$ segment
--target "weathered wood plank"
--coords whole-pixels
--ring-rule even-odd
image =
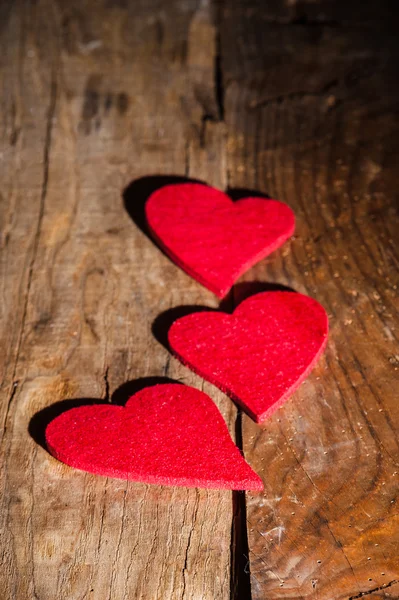
[[[48,414],[37,412],[61,399],[91,398],[123,402],[141,383],[137,378],[167,376],[205,389],[215,400],[232,428],[236,410],[226,398],[176,363],[154,337],[150,326],[161,312],[178,305],[217,304],[215,298],[192,281],[164,257],[140,229],[145,192],[161,180],[139,179],[151,175],[177,174],[202,179],[222,188],[256,188],[287,201],[298,214],[298,231],[293,241],[242,279],[262,282],[250,288],[238,284],[226,306],[274,281],[319,298],[331,314],[331,342],[324,359],[293,400],[262,428],[243,417],[243,447],[252,464],[265,475],[266,494],[248,497],[247,511],[253,598],[317,598],[396,597],[399,568],[396,502],[398,487],[397,409],[391,370],[398,369],[394,317],[397,277],[394,201],[398,147],[393,111],[398,95],[395,70],[398,57],[388,3],[272,2],[232,2],[220,7],[220,49],[208,2],[57,3],[41,0],[33,4],[4,2],[0,8],[1,163],[2,283],[0,371],[2,436],[1,509],[1,588],[6,598],[230,598],[247,598],[246,557],[233,556],[237,546],[245,547],[243,496],[234,495],[234,533],[232,541],[232,494],[128,484],[74,472],[53,460],[39,444]],[[133,180],[124,201],[136,224],[123,212],[121,191]]]
[[[399,472],[397,381],[397,250],[396,177],[398,161],[398,124],[393,112],[399,96],[397,81],[398,44],[389,33],[390,26],[380,29],[384,12],[378,3],[355,3],[363,18],[342,9],[341,16],[349,17],[348,27],[340,27],[329,12],[336,3],[284,3],[306,16],[299,20],[290,13],[273,12],[274,3],[226,3],[222,18],[222,66],[225,85],[229,186],[260,189],[287,202],[297,212],[297,232],[290,244],[248,273],[244,280],[283,284],[316,297],[330,314],[331,336],[324,358],[291,400],[261,428],[243,416],[243,443],[246,456],[265,479],[265,494],[248,496],[247,512],[252,594],[253,599],[298,598],[337,599],[360,597],[364,591],[375,590],[374,597],[389,597],[391,583],[393,596],[399,573],[399,533],[397,512]],[[252,290],[238,285],[234,294],[235,303]],[[326,24],[316,24],[321,13]]]
[[[3,258],[5,302],[2,307],[2,357],[4,391],[0,414],[6,425],[2,448],[1,544],[2,564],[0,587],[5,598],[29,599],[82,598],[110,599],[230,599],[230,548],[232,517],[231,492],[162,488],[91,476],[60,465],[39,444],[48,414],[42,410],[58,401],[69,399],[96,399],[125,401],[137,384],[136,378],[165,376],[205,389],[217,403],[228,423],[234,425],[236,409],[226,398],[176,362],[153,336],[151,325],[160,312],[180,304],[217,304],[216,299],[172,264],[130,219],[123,206],[122,191],[132,180],[151,175],[174,174],[201,177],[217,186],[226,187],[224,129],[219,120],[215,81],[216,33],[207,3],[193,2],[49,2],[42,0],[28,6],[22,3],[11,5],[2,31],[8,59],[2,61],[3,135],[2,205],[6,250]],[[144,202],[136,184],[135,195],[124,198],[133,212]]]

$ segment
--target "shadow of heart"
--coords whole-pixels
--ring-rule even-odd
[[[29,423],[28,432],[37,444],[47,450],[45,438],[45,430],[50,422],[63,413],[73,408],[89,405],[109,404],[109,401],[99,398],[89,398],[66,399],[58,401],[51,405],[46,407],[34,414]],[[116,389],[111,398],[111,403],[117,405],[125,405],[128,399],[137,392],[145,388],[159,384],[172,383],[180,383],[170,378],[153,376],[140,378],[126,382]]]

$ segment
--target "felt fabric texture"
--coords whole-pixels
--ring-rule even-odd
[[[263,482],[244,460],[231,438],[223,418],[213,401],[204,393],[196,389],[179,384],[160,384],[141,390],[130,398],[124,407],[104,404],[78,407],[67,411],[54,419],[46,428],[46,443],[51,454],[59,460],[72,467],[100,475],[162,485],[242,490],[263,490]]]
[[[220,297],[225,296],[233,284],[246,270],[278,248],[293,234],[295,227],[295,218],[292,210],[282,202],[256,197],[250,197],[234,202],[224,193],[214,188],[201,184],[186,183],[165,186],[153,193],[148,200],[145,208],[148,225],[153,237],[169,257],[192,277]]]
[[[175,321],[168,332],[170,346],[175,355],[186,365],[205,379],[213,383],[243,407],[256,422],[262,422],[270,415],[291,395],[312,369],[326,345],[328,332],[328,319],[324,308],[315,300],[301,294],[292,292],[265,292],[254,295],[242,302],[231,315],[218,312],[203,312],[190,314]]]

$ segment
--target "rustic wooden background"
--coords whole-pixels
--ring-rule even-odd
[[[1,401],[0,591],[4,600],[234,600],[399,598],[399,472],[397,378],[399,362],[395,316],[399,232],[395,208],[398,186],[399,125],[394,113],[399,98],[397,25],[394,18],[395,2],[324,0],[231,0],[218,3],[207,0],[4,0],[0,3],[1,333],[0,361]],[[216,298],[172,264],[147,237],[143,220],[145,197],[171,176],[196,178],[230,191],[237,198],[251,188],[287,202],[297,212],[297,231],[290,243],[247,273],[222,305],[230,311],[246,295],[278,283],[318,298],[330,314],[331,334],[328,350],[313,373],[289,402],[261,428],[236,410],[227,397],[180,365],[162,344],[171,309],[191,305],[219,306]],[[249,494],[149,486],[92,476],[61,465],[43,449],[43,428],[54,413],[87,399],[124,402],[135,389],[166,377],[204,389],[215,400],[251,465],[265,478],[265,493]]]

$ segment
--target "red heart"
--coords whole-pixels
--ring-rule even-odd
[[[239,277],[254,264],[278,248],[293,234],[295,226],[294,214],[288,206],[280,202],[257,197],[245,198],[234,203],[227,195],[216,189],[205,185],[191,183],[170,185],[161,188],[151,195],[146,204],[146,214],[149,227],[155,239],[172,260],[191,276],[220,297],[224,296]]]
[[[74,408],[65,412],[53,420],[46,428],[46,441],[50,453],[59,460],[75,468],[101,475],[157,484],[195,487],[263,490],[263,482],[244,460],[231,438],[222,416],[216,406],[206,394],[196,389],[179,384],[160,384],[141,390],[130,398],[125,407],[103,404]]]
[[[252,296],[241,303],[232,315],[216,312],[193,313],[174,322],[168,333],[170,346],[179,359],[202,377],[216,385],[244,408],[255,421],[262,422],[288,398],[310,372],[326,345],[328,330],[328,319],[324,308],[316,301],[301,294],[289,292],[266,292]]]

